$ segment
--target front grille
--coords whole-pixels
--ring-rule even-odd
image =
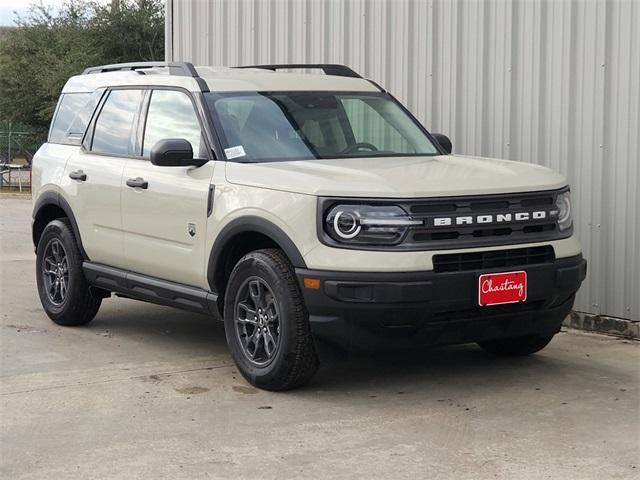
[[[478,252],[443,254],[434,255],[433,260],[434,269],[435,273],[456,272],[475,270],[485,270],[497,268],[505,268],[518,267],[553,262],[555,258],[554,251],[551,246],[539,246],[534,247]]]
[[[413,218],[423,220],[423,226],[412,229],[404,240],[405,245],[423,246],[429,248],[440,246],[447,248],[457,248],[476,245],[493,245],[542,241],[561,237],[557,229],[555,217],[548,215],[542,219],[531,218],[525,221],[510,221],[481,223],[476,221],[470,224],[454,224],[450,226],[434,226],[435,219],[444,217],[453,219],[463,216],[475,219],[479,216],[491,216],[495,219],[498,215],[514,215],[518,212],[534,212],[539,211],[552,212],[558,191],[519,194],[475,196],[475,197],[445,198],[406,203],[403,206]]]

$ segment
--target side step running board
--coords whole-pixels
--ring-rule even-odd
[[[83,265],[84,274],[90,284],[130,298],[173,307],[219,317],[217,302],[218,295],[209,291],[140,274],[116,268],[85,261]]]

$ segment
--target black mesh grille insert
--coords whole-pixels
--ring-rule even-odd
[[[453,272],[510,267],[518,267],[536,264],[547,263],[554,261],[555,257],[553,248],[550,246],[541,246],[537,247],[532,247],[513,249],[478,252],[447,254],[440,254],[433,257],[434,270],[436,273]]]
[[[428,243],[428,248],[439,249],[459,248],[476,245],[505,245],[511,243],[544,241],[569,236],[570,232],[561,232],[557,230],[556,219],[552,213],[558,191],[536,192],[434,199],[399,202],[402,206],[415,220],[423,220],[423,225],[412,227],[402,244],[419,247]],[[525,215],[525,218],[517,218],[517,215]]]

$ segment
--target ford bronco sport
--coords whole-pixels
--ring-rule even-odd
[[[241,373],[252,385],[271,390],[283,390],[306,384],[319,367],[314,338],[323,337],[347,347],[375,344],[386,347],[477,342],[485,351],[500,355],[529,355],[547,346],[570,310],[587,268],[573,232],[569,191],[566,178],[542,166],[503,160],[454,155],[447,136],[429,133],[397,100],[375,83],[340,65],[260,65],[248,68],[195,67],[188,63],[139,63],[94,67],[68,80],[62,92],[47,140],[33,159],[33,237],[37,258],[37,286],[44,310],[57,325],[84,325],[96,315],[103,299],[113,294],[199,312],[223,319],[229,348]],[[318,69],[325,74],[278,72],[283,69]]]

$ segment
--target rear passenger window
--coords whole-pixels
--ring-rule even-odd
[[[113,90],[109,94],[96,121],[91,149],[93,152],[117,155],[133,155],[132,134],[135,117],[143,92],[139,90]]]
[[[192,103],[190,99],[185,93],[171,90],[153,90],[151,97],[148,110],[143,143],[143,157],[149,158],[151,149],[155,143],[163,139],[172,138],[182,138],[190,142],[193,150],[194,158],[201,158],[206,157],[206,153],[200,149],[204,146],[200,124]]]
[[[97,91],[93,94],[89,93],[78,93],[62,94],[51,129],[49,137],[49,143],[79,145],[95,107],[103,91]]]

